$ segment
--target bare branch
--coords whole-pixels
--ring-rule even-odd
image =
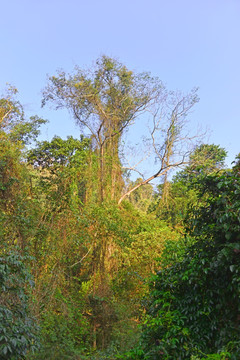
[[[187,160],[185,163],[184,158],[182,161],[168,166],[167,168],[162,168],[153,175],[151,176],[147,179],[141,182],[129,190],[123,195],[121,197],[118,202],[118,204],[119,206],[124,199],[124,198],[128,196],[134,191],[140,187],[149,183],[156,178],[164,175],[172,168],[174,167],[175,168],[188,163]]]
[[[86,258],[88,254],[89,254],[92,249],[92,247],[90,247],[90,248],[86,254],[77,262],[71,265],[70,268],[71,268],[82,262],[84,259],[85,258]]]
[[[183,96],[179,93],[165,93],[161,98],[161,103],[157,105],[155,102],[155,108],[154,108],[148,112],[152,115],[152,128],[150,131],[150,137],[152,144],[152,148],[159,163],[159,168],[155,173],[131,188],[121,196],[118,203],[120,204],[124,198],[140,187],[159,177],[164,176],[166,182],[166,176],[170,169],[180,167],[188,164],[188,159],[191,152],[188,147],[193,143],[193,140],[197,139],[201,134],[190,136],[185,130],[189,113],[198,100],[195,89],[190,94]]]

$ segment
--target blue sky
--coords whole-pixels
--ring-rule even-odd
[[[199,87],[200,102],[195,106],[194,112],[191,116],[193,122],[209,128],[210,134],[207,141],[225,147],[229,154],[228,165],[233,161],[236,154],[240,152],[240,33],[240,0],[234,0],[100,0],[40,0],[8,0],[1,3],[1,18],[0,31],[1,49],[0,66],[1,92],[3,92],[6,82],[18,87],[20,100],[24,106],[27,114],[37,114],[49,119],[50,123],[42,130],[42,138],[51,139],[54,134],[64,137],[70,135],[79,136],[79,130],[66,112],[58,112],[48,109],[41,109],[41,91],[46,84],[47,74],[53,75],[59,67],[70,73],[75,65],[88,68],[102,53],[117,58],[129,68],[138,72],[147,71],[158,77],[172,90],[176,89],[188,92],[195,86]]]

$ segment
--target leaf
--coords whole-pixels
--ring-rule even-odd
[[[228,240],[230,240],[230,239],[232,235],[232,233],[230,232],[228,232],[225,234],[225,238]]]

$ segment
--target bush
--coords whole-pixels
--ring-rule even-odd
[[[34,320],[31,316],[28,303],[27,289],[33,285],[33,283],[29,272],[24,263],[27,260],[15,250],[6,254],[2,254],[0,258],[0,289],[1,293],[0,300],[0,355],[1,359],[15,360],[24,359],[28,351],[33,352],[37,350],[39,346],[39,340],[37,336],[37,331],[38,329]]]
[[[199,198],[203,199],[203,194],[207,194],[205,202],[202,201],[200,206],[195,208],[188,219],[187,228],[189,233],[195,240],[194,244],[188,247],[183,258],[158,272],[152,279],[150,299],[146,305],[146,317],[143,329],[142,346],[144,353],[143,359],[225,359],[230,358],[234,360],[240,358],[240,326],[239,322],[240,298],[240,215],[240,180],[238,172],[234,171],[220,175],[214,175],[203,178],[198,184],[198,190]]]

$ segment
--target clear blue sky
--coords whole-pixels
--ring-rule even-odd
[[[225,147],[229,154],[228,165],[233,161],[236,154],[240,152],[240,0],[98,0],[9,0],[1,2],[0,42],[1,46],[0,69],[1,93],[7,82],[17,87],[19,91],[19,97],[25,108],[27,114],[37,114],[49,119],[51,123],[42,130],[42,137],[50,140],[54,134],[64,137],[71,134],[78,137],[79,131],[69,118],[68,114],[40,108],[42,90],[46,84],[47,74],[53,75],[59,67],[70,72],[76,64],[80,66],[90,66],[93,61],[102,54],[116,57],[129,68],[138,72],[149,71],[164,81],[168,88],[188,91],[195,86],[199,86],[200,102],[196,106],[192,117],[194,121],[208,127],[212,133],[207,141]]]

